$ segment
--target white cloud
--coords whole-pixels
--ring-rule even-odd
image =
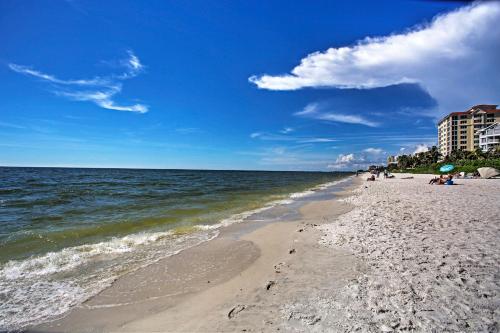
[[[430,149],[429,148],[428,146],[424,144],[420,144],[419,146],[418,144],[414,152],[412,153],[415,154],[425,152],[426,152]]]
[[[253,156],[258,158],[257,162],[261,165],[265,166],[266,169],[276,169],[281,170],[285,169],[290,170],[325,170],[327,165],[332,162],[332,158],[331,154],[318,153],[309,149],[311,145],[295,145],[293,146],[277,146],[262,148],[257,151],[251,151],[239,152],[239,154]]]
[[[263,132],[254,132],[250,134],[250,138],[255,139],[266,141],[284,141],[302,143],[324,143],[338,141],[332,138],[316,137],[293,136],[291,135],[276,134]]]
[[[355,45],[329,49],[323,52],[315,52],[302,59],[300,64],[291,70],[291,74],[253,76],[248,79],[262,89],[279,90],[293,90],[309,87],[326,87],[368,89],[404,83],[417,83],[437,101],[440,114],[466,109],[474,104],[499,102],[500,81],[493,78],[500,76],[500,29],[495,28],[500,20],[500,2],[495,1],[477,2],[454,11],[435,17],[432,22],[415,27],[407,32],[380,37],[368,37],[360,41]]]
[[[128,58],[121,60],[120,63],[123,67],[127,69],[127,71],[126,71],[120,75],[116,76],[121,79],[126,79],[134,77],[138,75],[144,70],[144,66],[140,61],[138,57],[130,50],[128,52],[127,50]]]
[[[280,132],[280,133],[285,134],[287,134],[294,131],[294,129],[290,127],[287,127],[283,128]]]
[[[339,122],[353,124],[358,124],[367,126],[372,127],[376,127],[380,125],[375,122],[366,119],[358,115],[345,115],[327,111],[325,106],[317,103],[310,103],[301,111],[295,113],[294,115],[302,117],[315,119],[334,122]]]
[[[270,148],[269,151],[274,154],[278,155],[282,155],[285,154],[286,150],[286,148],[284,147],[273,147],[275,148]]]
[[[326,143],[338,141],[336,139],[326,138],[310,138],[308,139],[302,139],[297,142],[302,143]]]
[[[377,148],[373,148],[369,147],[371,148],[367,148],[363,150],[365,152],[371,154],[377,155],[382,153],[383,151],[383,149]]]
[[[21,125],[0,121],[0,127],[4,127],[18,129],[26,129],[26,127]]]
[[[109,80],[98,77],[91,79],[66,80],[59,79],[52,75],[43,73],[39,71],[33,69],[27,66],[20,65],[9,63],[8,67],[15,72],[36,77],[49,82],[62,85],[76,85],[85,86],[106,85],[111,84]]]
[[[369,148],[359,152],[352,153],[346,154],[339,154],[337,158],[334,163],[330,163],[327,167],[333,170],[350,170],[367,169],[371,165],[385,165],[385,156],[381,149],[373,148]]]
[[[195,127],[185,127],[183,128],[179,128],[175,129],[176,132],[182,134],[195,134],[204,132],[200,129]]]
[[[144,113],[148,111],[148,107],[142,104],[124,105],[118,105],[113,99],[114,96],[122,91],[122,85],[121,81],[135,77],[143,71],[144,67],[137,56],[131,51],[127,51],[128,57],[120,62],[120,65],[127,70],[120,75],[112,75],[105,77],[97,77],[90,79],[74,79],[66,80],[60,79],[52,75],[44,73],[26,66],[9,63],[8,67],[15,72],[35,77],[44,81],[54,84],[57,88],[53,91],[57,96],[62,96],[75,101],[89,101],[94,103],[100,107],[106,109],[121,111],[127,111],[140,113]],[[86,90],[81,89],[86,86]]]
[[[254,139],[258,139],[268,141],[295,141],[296,139],[295,137],[281,134],[270,133],[266,132],[254,132],[250,134],[250,137]]]
[[[351,153],[351,154],[344,155],[342,154],[339,155],[336,161],[336,163],[348,163],[354,161],[354,154]]]
[[[341,154],[334,163],[331,163],[327,165],[328,170],[329,169],[336,170],[345,170],[345,171],[365,168],[366,163],[363,161],[356,161],[353,154],[343,155]]]
[[[385,157],[382,155],[368,155],[361,152],[356,152],[336,155],[336,159],[330,152],[319,152],[309,145],[296,145],[294,146],[277,146],[262,148],[257,151],[251,151],[239,152],[239,154],[253,156],[258,158],[258,163],[262,165],[269,166],[273,168],[296,170],[341,170],[350,171],[360,169],[364,169],[373,164],[378,165],[385,164]]]

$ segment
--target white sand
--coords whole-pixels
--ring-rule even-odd
[[[289,326],[298,330],[384,332],[412,330],[426,332],[498,332],[500,315],[500,180],[457,180],[458,186],[447,186],[427,185],[430,175],[413,175],[415,179],[401,179],[404,175],[398,174],[396,179],[379,179],[374,182],[367,182],[354,191],[354,195],[343,200],[357,207],[330,224],[318,226],[324,233],[320,243],[333,249],[341,249],[350,251],[367,265],[367,270],[342,288],[326,294],[312,292],[311,297],[284,306],[282,312],[312,314],[322,319],[315,325]]]

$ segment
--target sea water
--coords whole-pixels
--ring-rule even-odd
[[[0,167],[0,330],[21,328],[53,319],[101,291],[122,275],[216,237],[223,226],[240,222],[251,223],[250,216],[256,216],[279,206],[292,205],[303,198],[346,178],[350,174],[330,172],[276,172],[112,169],[42,168],[20,168]]]

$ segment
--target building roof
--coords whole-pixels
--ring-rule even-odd
[[[473,109],[490,110],[496,110],[496,109],[498,105],[490,105],[484,104],[486,105],[476,105],[471,108],[471,110]]]
[[[482,105],[476,105],[470,108],[469,110],[460,112],[453,112],[449,114],[442,118],[439,122],[439,124],[451,116],[464,115],[466,115],[474,112],[481,111],[488,114],[493,113],[500,113],[500,109],[496,109],[498,105],[491,105],[486,104]]]

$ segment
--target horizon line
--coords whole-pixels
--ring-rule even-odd
[[[329,173],[333,172],[342,173],[353,173],[356,171],[350,170],[337,170],[333,171],[311,170],[269,170],[261,169],[263,170],[249,169],[207,169],[201,168],[197,169],[193,168],[159,168],[137,167],[100,167],[78,166],[33,166],[11,165],[0,165],[0,168],[42,168],[46,169],[50,168],[71,169],[105,169],[128,170],[167,170],[190,171],[223,171],[246,172],[310,172],[314,172]]]

